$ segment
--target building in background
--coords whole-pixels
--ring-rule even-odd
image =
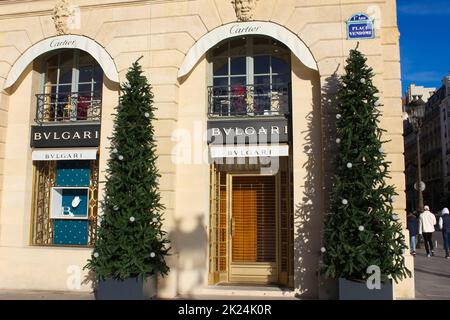
[[[60,0],[26,1],[0,1],[0,183],[0,289],[91,290],[89,276],[82,269],[91,255],[100,208],[107,159],[110,155],[109,140],[113,127],[112,113],[118,102],[119,86],[132,63],[142,56],[141,63],[153,87],[157,121],[155,125],[162,201],[165,206],[165,228],[172,243],[172,253],[167,261],[171,271],[158,285],[159,297],[173,297],[179,294],[214,293],[216,284],[253,284],[263,291],[268,284],[282,286],[304,298],[328,298],[336,296],[336,283],[322,278],[319,272],[322,242],[321,235],[327,210],[336,144],[335,128],[336,114],[334,100],[337,89],[336,74],[341,74],[350,50],[358,46],[374,70],[374,81],[380,92],[383,114],[381,125],[386,131],[386,150],[393,183],[399,196],[394,206],[405,228],[405,197],[399,41],[395,0],[353,1],[327,0],[318,5],[314,1],[184,0],[172,1]],[[396,297],[410,298],[414,296],[414,279],[407,279],[396,285]],[[405,252],[408,269],[413,270],[413,258]]]
[[[448,117],[449,115],[449,98],[450,93],[449,88],[450,77],[445,77],[442,82],[442,86],[438,89],[421,87],[413,84],[409,86],[404,98],[404,105],[406,105],[412,100],[414,96],[421,96],[426,104],[425,115],[421,130],[421,148],[422,170],[422,179],[426,186],[424,193],[424,203],[430,206],[433,212],[437,212],[447,205],[450,199],[450,142],[449,131],[450,125]],[[416,137],[411,125],[406,120],[404,126],[405,130],[404,134],[405,142],[405,170],[406,178],[407,210],[417,210],[417,190],[415,190],[415,185],[417,181],[417,160]]]

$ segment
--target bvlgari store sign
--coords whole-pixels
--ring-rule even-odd
[[[32,126],[31,133],[31,147],[36,148],[54,148],[77,147],[98,147],[100,143],[100,125],[65,125],[61,126]]]
[[[254,144],[277,143],[288,143],[290,135],[288,121],[287,119],[254,119],[236,120],[232,120],[212,120],[208,121],[208,144],[219,145],[230,145],[245,144],[249,145]]]

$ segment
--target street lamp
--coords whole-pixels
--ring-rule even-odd
[[[420,136],[421,132],[421,128],[423,123],[423,119],[425,115],[425,111],[426,103],[422,99],[422,95],[418,96],[414,95],[412,100],[407,106],[406,112],[408,113],[408,119],[410,124],[411,124],[416,135],[417,159],[417,188],[419,195],[419,210],[423,211],[424,207],[423,198],[424,184],[422,183],[421,164]]]

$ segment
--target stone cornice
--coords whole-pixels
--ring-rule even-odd
[[[34,16],[50,15],[56,2],[55,0],[0,0],[0,6],[4,13],[7,6],[12,8],[4,14],[0,14],[0,20],[5,19],[18,18]],[[107,7],[112,8],[119,7],[134,6],[149,3],[179,2],[194,1],[192,0],[105,0],[101,3],[97,0],[72,0],[73,3],[79,6],[82,10],[86,9],[103,8]]]

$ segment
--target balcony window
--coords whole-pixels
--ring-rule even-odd
[[[79,50],[64,50],[53,54],[44,61],[43,84],[41,93],[37,95],[37,103],[36,122],[40,124],[47,123],[74,122],[99,122],[101,114],[101,103],[103,79],[103,71],[97,62],[89,54]]]
[[[210,58],[212,74],[211,85],[208,89],[209,105],[209,117],[264,116],[284,116],[289,113],[290,105],[290,81],[291,77],[290,52],[288,48],[273,39],[264,37],[249,37],[233,39],[223,42],[214,49]]]

